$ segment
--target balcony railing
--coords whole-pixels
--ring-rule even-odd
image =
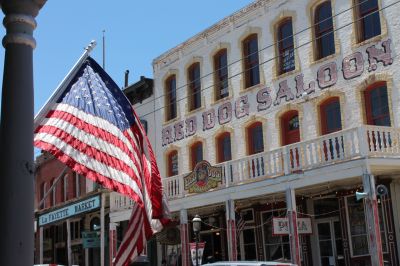
[[[400,157],[400,129],[391,127],[371,126],[362,126],[355,128],[347,129],[313,139],[281,147],[277,149],[238,159],[222,163],[223,177],[222,182],[217,189],[239,185],[245,183],[299,172],[323,166],[364,157]],[[188,173],[166,178],[163,179],[163,187],[168,199],[171,200],[181,198],[186,196],[188,192],[184,190],[184,178]],[[116,193],[112,193],[111,200],[111,210],[125,208],[131,206],[132,201]]]

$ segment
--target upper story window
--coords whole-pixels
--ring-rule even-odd
[[[342,129],[341,119],[341,115],[340,102],[338,97],[332,97],[323,102],[320,106],[321,124],[321,132],[323,135],[338,131]]]
[[[300,130],[299,132],[300,127],[299,120],[298,111],[294,110],[293,110],[286,112],[281,118],[282,141],[282,145],[287,145],[301,141],[300,140]]]
[[[201,107],[201,86],[200,67],[200,63],[194,63],[189,67],[188,72],[189,93],[189,111],[191,111],[197,109]]]
[[[243,49],[245,80],[245,88],[251,87],[260,83],[259,64],[258,43],[258,39],[257,34],[252,34],[246,38],[243,42]]]
[[[39,199],[39,204],[42,201],[46,192],[46,186],[47,188],[46,182],[42,182],[40,186]],[[45,208],[46,202],[44,201],[42,205],[43,206],[38,206],[39,210],[41,207]]]
[[[191,170],[193,170],[197,163],[203,160],[203,145],[201,141],[199,141],[195,143],[190,147],[191,161]]]
[[[178,153],[175,149],[174,151],[171,151],[167,156],[167,175],[168,177],[178,175]]]
[[[358,43],[369,39],[373,37],[381,34],[381,25],[380,21],[379,12],[378,0],[367,0],[369,1],[361,0],[355,0],[356,12],[357,25],[358,37]]]
[[[216,100],[218,100],[226,97],[229,96],[228,83],[228,76],[227,55],[227,49],[221,49],[214,57],[214,72],[215,92],[215,96]]]
[[[166,121],[176,118],[177,114],[177,100],[176,81],[176,77],[177,76],[173,75],[166,80],[165,85],[166,91],[165,89],[166,107]]]
[[[231,137],[229,132],[227,132],[220,134],[217,138],[217,163],[219,163],[231,160],[232,159],[231,150]]]
[[[260,122],[255,122],[247,128],[247,135],[248,151],[249,155],[255,154],[264,151],[263,132],[262,123]]]
[[[278,30],[278,49],[279,57],[278,55],[279,61],[279,74],[282,74],[291,71],[295,69],[294,43],[293,39],[292,18],[287,18],[279,25]]]
[[[315,29],[316,49],[317,55],[317,59],[320,59],[335,53],[334,33],[333,28],[332,14],[331,3],[330,1],[326,1],[319,5],[315,10],[315,23],[314,21]]]
[[[386,126],[391,126],[388,99],[387,89],[386,82],[379,82],[374,84],[365,90],[364,94],[365,98],[367,124],[371,125]]]

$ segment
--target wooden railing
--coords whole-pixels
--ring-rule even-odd
[[[215,189],[220,189],[258,180],[296,173],[315,168],[327,165],[368,156],[371,157],[400,157],[400,129],[390,127],[372,126],[363,126],[355,128],[347,129],[313,139],[281,147],[277,149],[218,164],[222,166],[223,174],[223,179],[221,184]],[[188,173],[166,178],[163,178],[163,187],[167,197],[170,200],[181,198],[189,194],[184,189],[184,183],[183,179]],[[124,197],[116,193],[112,193],[111,198],[111,210],[127,208],[132,204],[131,200]]]

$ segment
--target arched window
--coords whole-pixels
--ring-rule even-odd
[[[175,151],[171,151],[167,156],[167,175],[168,177],[178,175],[178,151],[174,150]]]
[[[38,200],[39,204],[43,199],[46,192],[46,182],[42,182],[40,186],[39,199],[38,198],[39,202]],[[40,210],[41,207],[44,208],[45,208],[46,202],[45,204],[45,200],[42,205],[42,206],[38,206]]]
[[[277,34],[278,38],[278,42],[279,74],[282,74],[291,71],[295,69],[294,43],[293,39],[292,18],[287,18],[280,23]]]
[[[201,86],[200,67],[200,63],[196,63],[192,64],[188,69],[188,73],[189,93],[188,91],[189,97],[189,106],[190,111],[197,109],[201,107]]]
[[[56,202],[55,200],[56,196],[56,186],[54,186],[52,190],[51,195],[49,195],[50,199],[50,206],[54,206]],[[53,184],[55,183],[55,178],[53,178],[50,183],[50,187],[54,185]]]
[[[251,87],[260,83],[259,64],[258,43],[258,39],[257,34],[252,34],[245,39],[242,44],[243,46],[243,51],[245,79],[245,88]]]
[[[219,163],[231,160],[232,159],[231,150],[231,137],[229,132],[225,132],[221,134],[216,138],[217,146],[217,163]]]
[[[386,82],[378,82],[368,87],[364,92],[365,103],[366,111],[367,124],[371,125],[386,126],[391,126],[389,109],[387,89]]]
[[[300,130],[299,132],[300,127],[299,120],[298,111],[294,110],[291,110],[282,115],[281,119],[282,141],[282,145],[287,145],[301,141],[300,140]]]
[[[167,121],[176,118],[177,114],[177,103],[176,82],[176,77],[175,75],[171,75],[165,82],[165,88],[166,88],[165,92],[166,104],[166,117]]]
[[[263,132],[262,123],[260,122],[256,122],[248,126],[246,130],[247,136],[248,154],[250,155],[262,152],[264,151]]]
[[[331,97],[323,102],[320,106],[321,129],[321,131],[322,135],[327,134],[338,131],[342,129],[341,118],[341,113],[339,97]]]
[[[228,77],[227,56],[227,49],[223,49],[218,52],[218,53],[214,55],[214,71],[215,93],[215,99],[218,100],[226,97],[229,96],[228,83]]]
[[[367,0],[369,1],[361,0],[356,0],[355,3],[356,9],[356,13],[358,37],[358,41],[361,42],[381,34],[381,25],[380,21],[379,12],[378,0]]]
[[[203,145],[201,141],[199,141],[195,143],[190,147],[191,163],[190,169],[193,170],[197,163],[203,160]]]
[[[317,59],[320,59],[335,53],[334,35],[333,26],[332,15],[331,2],[327,1],[319,5],[315,10],[315,33],[316,47]]]

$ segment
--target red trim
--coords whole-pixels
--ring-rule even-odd
[[[298,111],[296,110],[291,110],[284,113],[281,117],[281,128],[282,134],[281,132],[282,144],[283,146],[298,142],[300,141],[300,130],[299,132],[300,126],[300,120],[298,121],[299,125],[298,129],[290,130],[289,132],[289,121],[295,117],[296,116],[298,116]]]
[[[386,90],[386,95],[387,93],[387,86],[385,81],[381,81],[373,84],[368,87],[364,92],[365,101],[366,115],[367,124],[371,125],[375,125],[374,120],[388,116],[390,122],[390,115],[389,113],[383,114],[379,116],[373,117],[372,106],[372,101],[371,92],[375,90],[379,90],[383,88],[383,86]],[[388,99],[388,103],[389,105],[389,101]]]
[[[225,161],[223,157],[224,152],[223,148],[223,142],[226,137],[227,137],[231,138],[230,133],[231,132],[224,132],[217,136],[216,140],[217,144],[217,163],[221,163]],[[231,158],[233,157],[231,156],[230,156]]]

